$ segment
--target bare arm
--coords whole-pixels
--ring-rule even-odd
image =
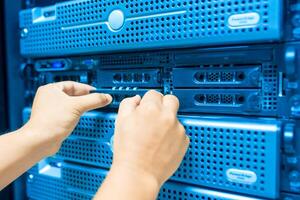
[[[161,186],[176,170],[179,166],[186,152],[189,142],[189,140],[185,133],[185,129],[179,122],[176,116],[179,105],[179,103],[176,97],[169,95],[164,96],[156,91],[149,91],[142,99],[138,96],[124,100],[121,104],[116,122],[116,126],[114,138],[114,155],[112,167],[105,181],[95,196],[95,200],[152,200],[156,199]]]
[[[50,84],[39,88],[34,101],[32,109],[32,113],[29,122],[17,131],[0,136],[0,190],[3,188],[43,158],[55,154],[59,149],[63,141],[72,131],[76,125],[81,115],[86,111],[105,106],[111,102],[111,96],[102,94],[89,94],[89,91],[93,89],[91,86],[72,82],[60,82],[62,83]]]

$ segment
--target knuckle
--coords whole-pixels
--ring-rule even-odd
[[[152,95],[161,95],[161,96],[163,95],[159,92],[155,90],[150,90],[145,94]]]
[[[169,95],[165,95],[164,98],[166,98],[171,101],[173,101],[175,103],[179,104],[179,101],[177,97],[173,95],[167,94]]]

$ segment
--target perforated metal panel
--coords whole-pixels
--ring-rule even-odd
[[[34,167],[28,171],[27,180],[27,197],[31,199],[40,200],[64,200],[68,199],[77,200],[87,200],[92,199],[92,194],[86,193],[82,191],[80,191],[68,188],[63,179],[54,178],[50,176],[47,176],[39,174],[38,167],[36,166]]]
[[[226,190],[272,198],[278,197],[279,189],[278,183],[279,163],[279,157],[280,123],[274,120],[260,119],[253,119],[233,117],[193,117],[179,116],[180,120],[185,127],[191,141],[189,149],[179,169],[171,179],[177,181]],[[62,159],[91,164],[100,167],[109,168],[111,163],[112,155],[110,140],[113,133],[113,121],[117,115],[113,114],[105,114],[97,112],[85,113],[76,129],[73,136],[65,141],[57,156]],[[249,178],[242,178],[246,176]]]
[[[206,186],[245,193],[272,198],[278,197],[279,186],[278,185],[279,179],[277,175],[279,171],[280,124],[275,121],[261,120],[254,120],[239,118],[224,118],[226,117],[200,118],[180,117],[180,120],[185,127],[186,132],[189,136],[191,141],[189,149],[180,167],[172,179]],[[252,177],[254,180],[239,180],[243,174]],[[232,172],[235,177],[230,177]]]
[[[112,162],[112,155],[111,146],[108,142],[87,140],[87,141],[74,138],[68,138],[62,145],[60,150],[56,155],[56,157],[61,158],[67,160],[79,162],[88,164],[99,165],[99,166],[109,168]]]
[[[95,165],[100,167],[109,168],[112,162],[111,138],[114,132],[114,128],[115,114],[111,114],[95,112],[88,112],[81,117],[79,122],[69,138],[63,142],[59,152],[55,156],[56,158],[88,164]],[[31,110],[30,108],[26,108],[23,112],[23,121],[26,122],[29,118]]]
[[[277,110],[277,99],[278,87],[277,76],[278,78],[277,69],[278,68],[277,66],[267,65],[265,67],[264,65],[263,75],[264,73],[263,83],[264,87],[263,88],[264,93],[263,95],[264,97],[262,102],[263,104],[262,108],[265,110],[273,111]]]
[[[110,67],[117,66],[115,67],[126,66],[126,67],[133,66],[139,67],[143,66],[150,67],[156,66],[154,67],[160,66],[163,64],[167,64],[171,62],[172,60],[171,56],[172,54],[164,52],[156,52],[146,53],[141,52],[137,53],[118,54],[114,54],[100,55],[99,58],[99,65],[104,66],[102,67],[108,66]]]
[[[201,0],[161,0],[157,1],[149,0],[142,1],[118,0],[103,1],[89,0],[79,0],[59,4],[49,7],[31,9],[20,12],[20,27],[22,31],[21,48],[21,53],[26,56],[36,57],[84,53],[89,53],[141,49],[158,48],[179,47],[237,43],[260,42],[280,39],[281,16],[281,0],[274,1],[270,0],[231,0],[223,1]]]
[[[237,195],[230,194],[212,190],[205,189],[193,187],[188,185],[178,184],[176,184],[172,182],[168,182],[168,184],[166,184],[162,187],[157,199],[158,200],[262,200],[261,198],[249,197]]]
[[[74,165],[63,163],[61,168],[62,172],[62,179],[55,179],[52,177],[48,177],[38,173],[37,167],[35,167],[29,171],[28,178],[28,188],[27,193],[30,198],[37,199],[74,199],[78,200],[89,199],[94,195],[106,176],[107,172],[101,169],[82,167]],[[171,199],[176,200],[258,200],[258,198],[245,197],[243,196],[203,189],[177,183],[168,182],[162,187],[157,200],[169,200]]]
[[[182,87],[200,88],[211,87],[217,87],[228,88],[232,87],[241,88],[253,88],[261,86],[261,82],[260,77],[262,76],[261,69],[261,65],[227,65],[215,64],[213,65],[202,65],[190,66],[178,68],[173,68],[173,76],[174,86],[179,88]]]
[[[56,155],[59,158],[80,162],[97,165],[97,166],[109,168],[112,162],[112,154],[110,141],[112,136],[114,132],[114,124],[115,116],[114,114],[96,113],[90,112],[82,116],[77,126],[73,132],[70,138],[63,142],[62,146],[60,150]]]

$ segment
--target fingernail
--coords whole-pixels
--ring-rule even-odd
[[[91,86],[90,85],[91,90],[96,90],[98,88]]]
[[[133,97],[139,100],[141,100],[141,96],[139,95],[135,95],[137,96]]]
[[[107,102],[111,102],[113,98],[112,97],[112,96],[108,94],[104,94],[106,98]]]

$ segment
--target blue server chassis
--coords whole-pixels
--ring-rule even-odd
[[[22,55],[28,58],[22,67],[25,79],[27,108],[23,110],[23,121],[27,121],[30,115],[30,107],[35,91],[39,85],[58,81],[71,80],[91,84],[97,88],[97,92],[109,92],[114,96],[114,102],[106,109],[85,114],[72,134],[63,144],[61,150],[54,156],[40,162],[27,173],[27,194],[29,199],[91,199],[105,177],[110,166],[113,152],[112,148],[115,114],[119,103],[124,98],[138,94],[143,95],[148,89],[154,89],[165,94],[175,94],[181,102],[179,119],[183,124],[191,140],[191,145],[179,169],[161,189],[158,199],[214,199],[218,200],[241,199],[300,199],[300,152],[299,119],[300,115],[299,76],[299,67],[300,5],[296,0],[285,1],[259,0],[226,0],[222,1],[204,0],[179,1],[175,0],[157,1],[146,0],[142,1],[114,0],[106,1],[84,0],[59,3],[54,5],[23,10],[19,14],[21,35],[20,42]]]

